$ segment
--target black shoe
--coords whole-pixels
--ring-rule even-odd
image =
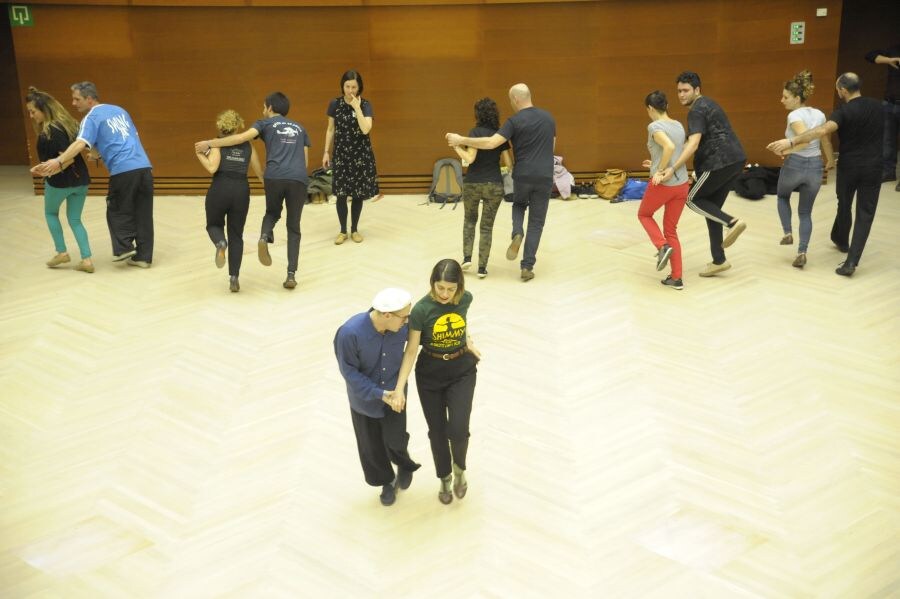
[[[462,265],[461,263],[462,270],[467,271],[472,265],[472,260],[471,256],[466,256],[463,258]]]
[[[223,268],[225,264],[226,259],[226,255],[227,243],[224,239],[216,243],[215,264],[217,268]]]
[[[233,292],[239,292],[240,289],[239,280],[238,276],[231,276],[230,279],[230,291]]]
[[[832,241],[837,249],[841,252],[844,253],[848,253],[849,251],[849,246],[837,242],[832,239]]]
[[[295,277],[295,273],[291,272],[287,272],[287,277],[282,286],[286,289],[294,289],[297,285]]]
[[[268,242],[267,238],[263,236],[259,239],[258,244],[258,258],[261,264],[265,266],[271,266],[272,260],[268,250]]]
[[[380,495],[380,500],[382,505],[387,506],[393,505],[396,499],[395,486],[393,482],[382,486],[382,491]]]
[[[835,270],[836,274],[843,276],[849,277],[853,275],[856,269],[855,265],[849,264],[846,260]]]
[[[672,288],[676,290],[682,290],[684,287],[682,279],[674,279],[669,275],[667,278],[661,281],[661,284]]]
[[[397,479],[397,486],[402,490],[408,489],[411,483],[413,476],[413,472],[405,470],[402,468],[398,468]]]
[[[485,278],[488,274],[486,267],[479,267],[478,270],[477,274],[478,278]]]
[[[664,269],[668,263],[670,257],[673,252],[673,248],[669,244],[664,244],[659,248],[657,256],[657,261],[656,270],[660,271]]]

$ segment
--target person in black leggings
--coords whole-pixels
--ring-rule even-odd
[[[248,140],[236,145],[219,148],[211,148],[206,152],[197,152],[197,159],[214,177],[205,199],[206,229],[216,248],[215,263],[219,269],[225,265],[225,254],[227,248],[231,292],[239,292],[239,274],[243,251],[243,232],[249,208],[250,192],[247,175],[249,165],[263,184],[261,165],[255,150]],[[220,137],[231,135],[243,128],[244,122],[238,113],[233,110],[227,110],[218,115],[216,124]],[[225,239],[226,219],[228,235]]]

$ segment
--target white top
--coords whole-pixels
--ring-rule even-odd
[[[790,112],[787,118],[788,125],[786,131],[786,135],[787,139],[793,139],[796,135],[791,128],[791,124],[795,122],[802,121],[805,125],[807,130],[824,124],[826,120],[824,113],[817,109],[809,107],[801,107]],[[811,141],[806,147],[792,153],[804,157],[813,157],[821,155],[820,142],[818,138]]]

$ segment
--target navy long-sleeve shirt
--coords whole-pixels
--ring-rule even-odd
[[[388,331],[382,334],[375,329],[368,312],[363,312],[352,317],[338,329],[334,339],[334,347],[339,369],[346,383],[351,409],[361,414],[375,418],[383,418],[388,407],[383,400],[384,390],[393,390],[396,386],[406,341],[408,336],[408,328],[406,324],[396,333]]]

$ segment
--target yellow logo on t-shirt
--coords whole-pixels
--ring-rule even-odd
[[[436,348],[455,348],[461,345],[461,340],[465,333],[466,324],[464,319],[459,314],[453,313],[448,313],[438,318],[435,323],[432,330],[432,338],[431,345]]]

